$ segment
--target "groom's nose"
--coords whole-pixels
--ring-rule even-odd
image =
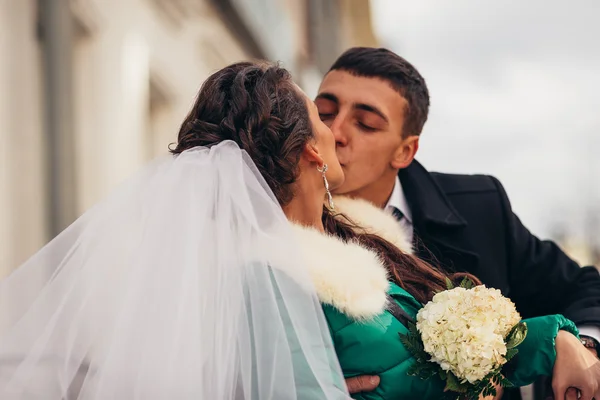
[[[338,113],[333,122],[330,128],[333,133],[336,143],[336,145],[342,146],[346,146],[349,141],[349,133],[348,126],[346,120],[348,119],[343,113]]]

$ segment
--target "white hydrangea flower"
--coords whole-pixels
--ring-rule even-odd
[[[472,289],[467,289],[459,287],[436,294],[430,302],[418,312],[416,325],[421,335],[425,350],[431,357],[431,361],[438,363],[444,371],[450,371],[462,382],[475,383],[505,363],[507,350],[504,340],[512,328],[520,322],[521,318],[513,303],[502,295],[500,291],[480,285]]]

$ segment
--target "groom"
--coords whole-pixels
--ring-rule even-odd
[[[365,199],[392,211],[413,236],[416,252],[419,256],[449,271],[467,271],[477,276],[485,284],[499,289],[514,301],[523,318],[560,313],[571,319],[578,325],[590,351],[594,351],[600,339],[600,275],[594,267],[581,268],[552,242],[540,240],[529,232],[513,212],[507,195],[499,181],[491,176],[455,175],[429,172],[414,159],[419,146],[419,137],[428,116],[429,94],[424,79],[410,63],[388,50],[372,48],[352,48],[343,54],[333,65],[321,84],[316,102],[321,118],[332,130],[336,140],[338,156],[347,179],[337,193]],[[362,377],[347,381],[351,392],[369,391],[377,387],[377,377]],[[509,397],[518,398],[518,392]]]

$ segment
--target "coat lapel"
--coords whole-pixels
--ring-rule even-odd
[[[445,194],[427,170],[415,160],[408,168],[399,171],[399,176],[409,205],[413,214],[414,239],[415,239],[414,247],[420,258],[441,266],[447,271],[462,272],[466,271],[477,275],[479,267],[479,254],[469,245],[470,241],[463,239],[464,234],[467,223],[454,208]]]

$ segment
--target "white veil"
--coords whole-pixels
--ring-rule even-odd
[[[248,155],[230,141],[212,147],[191,149],[176,157],[166,157],[151,164],[70,226],[0,284],[0,400],[69,400],[240,399],[349,399],[319,303],[282,210]]]

